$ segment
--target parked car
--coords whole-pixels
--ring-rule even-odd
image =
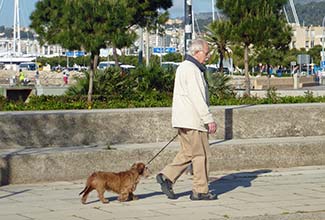
[[[208,64],[207,66],[206,64],[207,71],[206,69],[207,73],[213,73],[218,72],[218,69],[216,65],[214,64]]]
[[[102,70],[106,69],[106,68],[115,66],[115,61],[103,61],[99,63],[97,67],[97,69]],[[120,62],[119,65],[121,64]]]
[[[135,66],[126,64],[124,64],[120,65],[120,66],[123,72],[128,73],[129,74],[132,69],[135,69]]]
[[[163,67],[165,69],[171,69],[169,68],[176,69],[179,65],[179,63],[175,62],[170,62],[166,61],[168,62],[163,62],[161,63],[161,67]]]
[[[207,70],[207,72],[210,73],[220,72],[220,70],[216,64],[208,64],[207,66],[206,64]],[[223,68],[223,72],[224,74],[228,74],[230,73],[229,68],[224,66]]]

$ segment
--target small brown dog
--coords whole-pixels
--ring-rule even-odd
[[[135,191],[136,187],[140,180],[141,175],[142,176],[146,177],[150,174],[148,170],[144,163],[135,163],[129,170],[121,172],[116,173],[112,172],[100,172],[102,171],[92,173],[92,175],[88,177],[85,188],[78,194],[80,195],[83,193],[81,200],[82,203],[85,204],[89,193],[93,190],[96,189],[99,198],[102,203],[107,203],[110,201],[107,199],[105,199],[104,194],[105,190],[114,192],[119,194],[118,200],[121,202],[139,199],[132,193]]]

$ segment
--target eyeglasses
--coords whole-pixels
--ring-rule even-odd
[[[202,50],[200,51],[202,52],[206,55],[204,56],[208,56],[210,52],[211,51],[204,52],[206,51]]]

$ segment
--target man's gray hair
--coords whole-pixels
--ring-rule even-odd
[[[199,51],[203,51],[204,49],[204,45],[208,43],[205,40],[201,39],[196,39],[192,41],[190,46],[189,47],[189,54],[192,56]]]

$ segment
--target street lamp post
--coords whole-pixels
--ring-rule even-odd
[[[325,15],[323,18],[322,25],[323,29],[322,38],[322,53],[321,58],[322,64],[322,68],[323,72],[325,70],[324,61],[325,60],[324,57],[325,59],[324,49],[325,33],[324,25],[325,19]]]
[[[185,19],[185,24],[184,45],[184,58],[187,52],[188,52],[188,48],[190,43],[192,39],[192,4],[192,0],[184,0],[184,10],[185,14],[184,21]]]
[[[212,0],[212,20],[215,21],[215,5],[214,0]]]

